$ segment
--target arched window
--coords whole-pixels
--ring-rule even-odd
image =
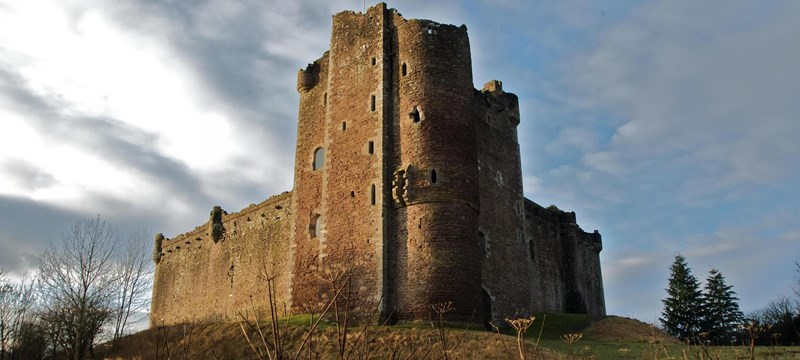
[[[310,237],[313,238],[318,238],[320,237],[322,228],[321,215],[317,214],[314,214],[311,218],[311,222],[309,226],[310,233]]]
[[[317,148],[314,152],[314,156],[312,164],[312,169],[314,170],[321,169],[324,165],[324,149],[320,147],[321,148]]]

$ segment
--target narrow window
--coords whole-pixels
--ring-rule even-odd
[[[402,76],[406,76],[407,74],[407,67],[406,63],[403,63],[401,67],[401,72]]]
[[[312,165],[312,170],[317,170],[322,168],[324,164],[324,149],[320,147],[315,150]]]
[[[352,191],[350,193],[351,198],[355,197],[355,193],[356,192]]]
[[[529,252],[531,261],[535,261],[535,253],[534,244],[532,240],[530,240],[529,243]]]
[[[436,184],[438,180],[437,177],[437,173],[435,169],[432,169],[430,173],[430,180],[432,184]]]
[[[418,123],[420,120],[420,113],[416,106],[415,106],[409,115],[409,117],[414,123]]]
[[[368,144],[368,153],[370,154],[374,154],[374,143],[373,141],[369,141]]]
[[[371,62],[373,66],[376,65],[376,58],[374,57],[372,57]]]
[[[371,97],[370,107],[371,111],[375,111],[376,109],[376,97],[377,96],[373,95]]]
[[[346,122],[342,122],[342,131],[345,131],[347,129],[347,125]]]
[[[328,92],[324,93],[323,98],[323,106],[326,107],[327,107],[327,93]]]
[[[376,188],[374,184],[371,185],[370,195],[370,199],[371,205],[375,205],[376,203]]]
[[[487,246],[485,234],[483,232],[479,232],[479,243],[481,254],[481,255],[485,256],[487,253]]]
[[[321,223],[321,216],[318,214],[314,214],[311,219],[311,222],[309,226],[310,234],[311,238],[316,238],[320,237],[322,224]]]

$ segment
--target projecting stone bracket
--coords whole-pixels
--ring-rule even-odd
[[[392,187],[392,197],[397,207],[405,207],[409,199],[408,178],[408,174],[410,170],[410,165],[409,165],[395,171],[393,174]]]

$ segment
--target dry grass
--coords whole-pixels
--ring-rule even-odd
[[[515,336],[479,331],[466,331],[462,328],[447,328],[444,335],[448,348],[443,350],[440,329],[432,328],[429,324],[418,327],[383,327],[379,335],[360,349],[351,353],[347,358],[354,359],[441,359],[446,357],[452,359],[518,359],[519,355]],[[181,325],[146,330],[121,339],[117,349],[105,348],[98,352],[102,357],[117,359],[258,359],[242,334],[239,323],[219,323],[217,324]],[[337,329],[331,324],[317,330],[303,350],[302,359],[324,359],[339,358],[339,347],[337,341]],[[298,348],[309,330],[308,326],[290,325],[285,336],[287,351]],[[555,359],[562,358],[556,353],[527,346],[526,359]],[[257,332],[250,331],[249,336],[257,338]],[[269,327],[269,323],[262,323],[265,329]],[[377,331],[379,327],[375,326],[370,329]]]

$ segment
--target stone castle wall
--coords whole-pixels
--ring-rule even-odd
[[[263,319],[269,312],[265,276],[274,276],[277,302],[281,304],[288,300],[289,271],[288,260],[290,222],[293,218],[291,211],[292,194],[287,192],[273,197],[257,205],[252,205],[237,213],[227,214],[219,211],[223,231],[215,241],[212,219],[207,223],[172,239],[157,237],[154,252],[156,267],[150,316],[151,325],[206,321],[229,321],[237,318],[237,312],[251,312],[254,308]]]
[[[380,306],[381,315],[395,320],[428,318],[433,303],[452,301],[455,310],[447,315],[450,320],[487,322],[524,311],[576,312],[602,316],[605,312],[599,254],[602,247],[599,233],[584,233],[575,222],[575,214],[542,207],[523,197],[521,164],[517,133],[520,116],[517,96],[503,91],[501,82],[492,80],[480,90],[474,90],[467,28],[404,17],[380,3],[364,13],[344,12],[334,15],[330,50],[297,74],[297,89],[300,94],[293,190],[229,215],[215,207],[207,224],[173,239],[156,240],[156,271],[151,318],[153,324],[230,319],[249,308],[251,294],[258,312],[266,312],[266,283],[262,275],[265,262],[275,277],[276,302],[289,306],[293,313],[319,313],[331,285],[325,280],[346,269],[353,270],[353,306],[366,311]]]
[[[564,313],[585,313],[597,316],[605,315],[604,293],[599,258],[599,253],[602,249],[600,233],[586,233],[576,224],[575,213],[561,211],[553,206],[545,208],[526,198],[524,204],[525,214],[525,236],[531,259],[529,273],[533,274],[530,287],[533,292],[529,308],[533,311]]]

